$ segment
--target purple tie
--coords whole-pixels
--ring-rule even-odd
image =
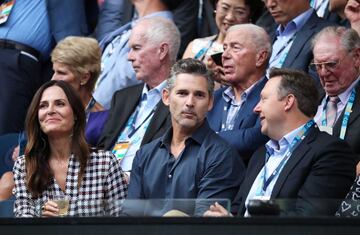
[[[334,126],[336,120],[337,114],[337,104],[339,101],[339,97],[337,96],[330,96],[326,106],[326,116],[327,126],[332,127]]]

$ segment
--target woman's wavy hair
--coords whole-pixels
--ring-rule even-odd
[[[80,169],[78,179],[78,186],[80,186],[85,170],[88,161],[90,150],[85,138],[85,130],[86,120],[84,108],[80,99],[73,88],[70,85],[63,81],[59,81],[51,80],[42,85],[35,94],[33,98],[27,113],[25,127],[26,125],[27,141],[25,152],[26,182],[27,188],[34,198],[39,197],[53,181],[53,172],[50,168],[49,162],[50,152],[50,148],[47,136],[41,129],[38,117],[38,114],[40,101],[44,91],[49,87],[56,86],[60,87],[64,92],[72,109],[74,116],[74,124],[72,137],[72,148],[71,150],[77,160],[80,164]]]

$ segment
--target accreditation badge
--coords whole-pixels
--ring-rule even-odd
[[[124,158],[127,152],[130,147],[130,141],[121,141],[116,143],[112,151],[113,154],[120,160]]]
[[[270,196],[258,195],[254,196],[251,200],[260,200],[265,201],[270,200]]]
[[[15,3],[15,0],[5,0],[0,6],[0,25],[6,22],[7,21],[11,11]]]
[[[328,126],[319,126],[319,129],[320,131],[328,133],[330,135],[334,134],[333,133],[333,128]]]

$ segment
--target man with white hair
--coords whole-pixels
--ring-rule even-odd
[[[212,129],[216,131],[220,136],[237,149],[244,161],[247,162],[254,151],[266,142],[267,138],[261,132],[260,122],[258,114],[254,113],[253,109],[259,100],[260,93],[267,81],[265,73],[271,53],[271,41],[265,30],[258,26],[251,24],[240,24],[229,28],[224,41],[224,52],[222,56],[225,83],[230,85],[216,91],[214,95],[214,108],[208,113],[208,120]]]
[[[129,41],[130,51],[127,58],[131,62],[136,74],[136,78],[143,83],[129,87],[118,91],[114,94],[108,120],[99,141],[99,147],[108,150],[112,150],[115,155],[121,160],[121,166],[125,172],[130,172],[133,159],[137,150],[143,145],[162,135],[165,130],[170,126],[170,122],[169,109],[161,102],[161,94],[162,90],[166,85],[166,80],[169,75],[171,67],[175,62],[180,43],[180,33],[173,22],[159,17],[141,19],[133,29]]]

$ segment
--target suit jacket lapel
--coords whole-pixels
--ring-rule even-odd
[[[281,189],[288,176],[296,166],[298,163],[309,150],[310,148],[309,143],[313,141],[319,132],[317,128],[313,126],[309,131],[308,135],[305,138],[297,147],[290,157],[281,171],[279,176],[274,186],[271,196],[271,198],[276,198],[280,192]]]
[[[245,201],[256,178],[263,167],[264,167],[265,163],[265,155],[266,151],[265,147],[261,147],[261,149],[256,152],[252,157],[248,166],[246,176],[240,188],[241,190],[241,203],[239,213],[243,214],[245,211]]]
[[[313,12],[309,19],[308,20],[304,25],[302,29],[301,29],[297,32],[296,37],[292,44],[285,61],[282,67],[290,67],[294,60],[298,59],[298,55],[302,50],[304,46],[314,33],[313,30],[316,26],[317,18],[316,12]]]
[[[112,138],[112,142],[111,140],[112,145],[115,143],[129,118],[132,113],[133,113],[139,102],[141,97],[142,91],[144,84],[139,84],[129,89],[129,90],[125,95],[117,97],[119,98],[117,99],[123,99],[118,103],[125,104],[123,105],[117,105],[115,112],[114,110],[115,119],[112,119],[113,120],[112,125],[114,128]],[[110,147],[112,146],[107,146]]]
[[[350,118],[347,126],[349,126],[346,128],[350,128],[351,124],[360,116],[360,83],[358,82],[355,87],[356,92],[355,101],[352,108],[352,113],[350,114]],[[335,135],[339,136],[342,123],[345,110],[345,107],[341,114],[334,126],[334,130],[333,130]]]
[[[148,126],[141,144],[142,146],[144,143],[148,143],[162,126],[163,125],[165,121],[169,116],[170,115],[168,107],[163,104],[162,100],[160,100],[158,104],[158,106]]]
[[[260,93],[267,81],[267,77],[263,77],[255,86],[238,112],[236,120],[234,124],[235,127],[240,127],[242,124],[243,120],[244,120],[250,115],[253,113],[253,109],[258,102],[260,97]]]

